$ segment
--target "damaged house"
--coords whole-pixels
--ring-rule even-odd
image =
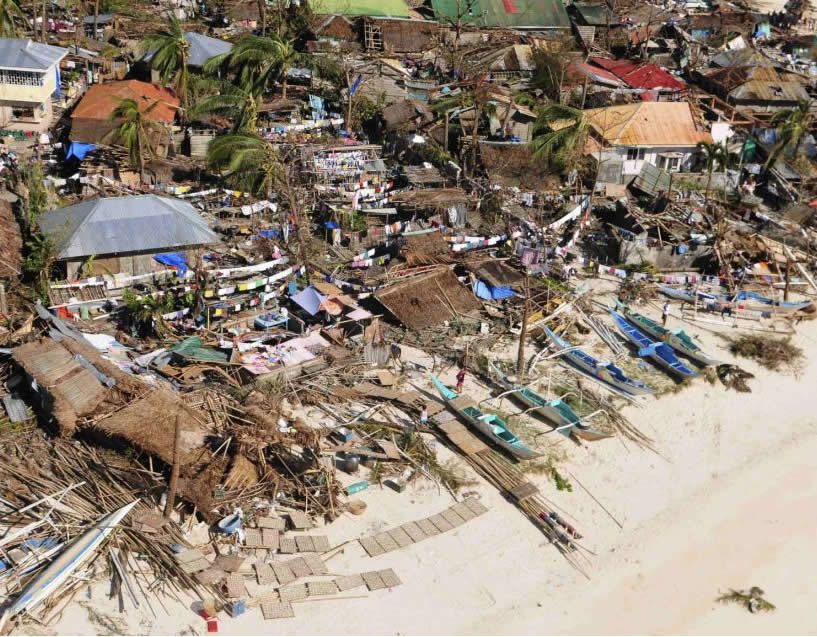
[[[609,177],[605,180],[611,183],[622,183],[639,174],[644,164],[649,163],[670,172],[689,172],[697,154],[696,146],[700,142],[711,142],[713,137],[707,132],[698,130],[689,104],[685,102],[640,102],[635,103],[588,110],[584,112],[593,129],[586,151],[600,161],[600,167]],[[609,179],[610,174],[620,175],[619,181]]]
[[[810,96],[807,90],[808,80],[800,74],[777,67],[769,66],[733,66],[707,72],[701,75],[700,81],[703,88],[739,109],[754,115],[795,107],[801,101],[810,101]]]
[[[159,268],[153,256],[171,251],[189,252],[200,247],[216,244],[220,241],[190,203],[179,200],[153,195],[140,195],[90,200],[43,214],[39,222],[43,231],[54,243],[57,262],[65,265],[67,279],[76,279],[85,263],[91,260],[100,274],[138,275],[155,271]]]

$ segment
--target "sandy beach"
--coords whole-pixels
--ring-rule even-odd
[[[755,374],[750,394],[740,394],[698,378],[690,387],[624,410],[633,423],[654,439],[658,455],[615,438],[580,447],[555,436],[546,439],[564,447],[566,458],[558,468],[576,477],[624,527],[620,528],[574,481],[573,492],[559,492],[547,476],[530,476],[550,501],[569,514],[586,537],[581,543],[596,554],[584,563],[589,579],[570,566],[519,511],[482,480],[465,490],[477,491],[490,511],[447,534],[371,559],[353,539],[435,513],[452,504],[451,496],[427,481],[417,481],[403,494],[375,487],[359,494],[369,506],[363,516],[346,515],[321,531],[344,551],[329,560],[330,572],[343,574],[393,567],[404,585],[346,600],[297,603],[296,618],[266,623],[256,609],[236,618],[220,617],[221,634],[268,634],[272,629],[287,634],[544,634],[667,634],[812,634],[817,632],[817,617],[812,610],[817,584],[813,574],[817,568],[817,485],[813,478],[817,428],[812,392],[817,383],[817,322],[802,323],[792,341],[813,354],[798,377],[765,371],[750,361],[740,360],[739,365]],[[115,621],[120,632],[179,634],[207,630],[193,610],[196,600],[183,600],[152,617],[146,608],[120,617],[104,586],[94,589],[93,607]],[[715,604],[715,598],[727,589],[760,586],[778,611],[754,616],[737,607]],[[92,634],[100,632],[99,616],[92,621],[84,604],[73,604],[57,625],[57,634]],[[673,317],[674,327],[684,327],[706,350],[727,362],[734,361],[720,340],[699,324],[683,324]],[[474,397],[488,397],[487,389],[471,379],[465,390]],[[455,369],[448,369],[442,378],[452,382]],[[452,455],[447,449],[439,448],[442,460]],[[413,352],[403,357],[425,363]]]

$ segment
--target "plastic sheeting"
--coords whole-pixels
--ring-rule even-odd
[[[499,286],[495,287],[489,285],[481,280],[477,279],[474,285],[474,292],[477,297],[484,300],[499,300],[511,297],[515,295],[515,293],[511,288]]]
[[[291,297],[291,300],[308,313],[309,315],[314,316],[319,310],[321,305],[327,298],[319,293],[314,287],[310,286]]]
[[[72,157],[76,157],[79,161],[83,161],[88,153],[97,148],[97,146],[93,144],[82,143],[78,142],[71,142],[66,157],[66,161]]]
[[[185,276],[187,269],[186,255],[182,252],[171,252],[169,253],[165,253],[154,255],[154,259],[164,265],[177,269],[179,276]]]

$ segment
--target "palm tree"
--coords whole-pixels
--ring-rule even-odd
[[[708,203],[712,176],[716,164],[722,171],[728,162],[728,152],[722,144],[702,142],[698,142],[697,147],[698,151],[702,153],[706,162],[707,174],[707,179],[705,195],[705,207]]]
[[[194,79],[191,85],[195,91],[201,91],[208,94],[197,100],[194,106],[190,110],[190,114],[193,118],[204,115],[215,115],[229,117],[233,119],[232,133],[255,133],[257,125],[257,120],[263,96],[263,87],[257,84],[249,84],[242,86],[204,77]]]
[[[795,157],[798,152],[802,141],[809,129],[811,121],[811,105],[809,101],[801,100],[795,108],[776,112],[769,121],[776,126],[779,135],[779,139],[770,152],[764,168],[767,170],[772,168],[786,149],[793,146],[792,151]]]
[[[162,83],[166,85],[173,77],[173,85],[182,102],[182,110],[183,118],[187,113],[189,73],[187,68],[190,47],[181,23],[175,15],[170,14],[168,20],[168,28],[147,36],[139,46],[143,53],[153,51],[149,66],[159,72]]]
[[[529,145],[535,160],[543,159],[547,160],[563,171],[573,166],[584,153],[585,146],[591,130],[591,123],[582,110],[558,103],[549,103],[541,110],[533,127],[533,137]]]
[[[19,17],[25,22],[27,21],[23,12],[16,0],[0,0],[0,37],[14,37],[17,33],[17,27],[15,21],[15,17]]]
[[[207,153],[207,163],[209,168],[220,173],[237,188],[251,191],[258,195],[264,195],[267,199],[271,198],[274,185],[281,174],[281,166],[280,159],[274,145],[257,135],[249,132],[240,132],[217,137],[210,142]]]
[[[159,100],[154,101],[151,105],[144,110],[140,110],[136,101],[132,99],[123,99],[110,116],[110,121],[119,124],[102,138],[103,143],[118,143],[125,147],[128,153],[131,166],[138,169],[142,180],[144,179],[145,154],[155,155],[151,142],[151,134],[164,133],[165,130],[161,124],[149,118],[150,113],[159,105]]]

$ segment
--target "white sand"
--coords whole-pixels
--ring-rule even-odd
[[[346,574],[392,567],[405,584],[390,591],[371,592],[366,599],[296,603],[296,619],[265,622],[256,609],[235,620],[221,616],[221,634],[285,634],[578,633],[803,634],[817,632],[817,614],[813,611],[817,585],[817,486],[813,470],[817,449],[817,364],[812,356],[800,378],[766,372],[744,359],[739,364],[757,375],[750,394],[739,394],[699,378],[686,390],[649,402],[645,408],[626,408],[631,421],[654,438],[661,457],[614,438],[581,447],[563,442],[569,458],[559,466],[577,476],[625,527],[621,531],[576,484],[572,493],[556,491],[552,481],[541,475],[533,478],[547,498],[572,514],[585,537],[583,543],[598,554],[588,565],[590,581],[570,567],[535,527],[493,489],[482,483],[476,488],[491,511],[449,533],[373,559],[355,542],[329,563],[331,572]],[[438,512],[451,503],[451,497],[424,480],[402,494],[373,488],[358,495],[370,505],[362,517],[346,515],[325,530],[334,544]],[[191,626],[204,635],[205,623],[190,610],[191,599],[184,604],[169,604],[170,616],[159,610],[158,620],[131,608],[122,620],[131,633],[179,633]],[[729,588],[746,588],[757,585],[779,609],[769,615],[751,615],[736,607],[714,604],[715,596]],[[94,634],[102,630],[90,621],[85,607],[74,604],[56,627],[58,634]],[[729,362],[732,358],[703,327],[684,325],[688,332],[701,337],[706,350]],[[800,324],[794,342],[815,353],[817,322]],[[114,604],[103,598],[105,587],[97,587],[93,606],[118,619]],[[477,396],[479,388],[470,380],[466,392]],[[452,381],[453,369],[443,376]]]

